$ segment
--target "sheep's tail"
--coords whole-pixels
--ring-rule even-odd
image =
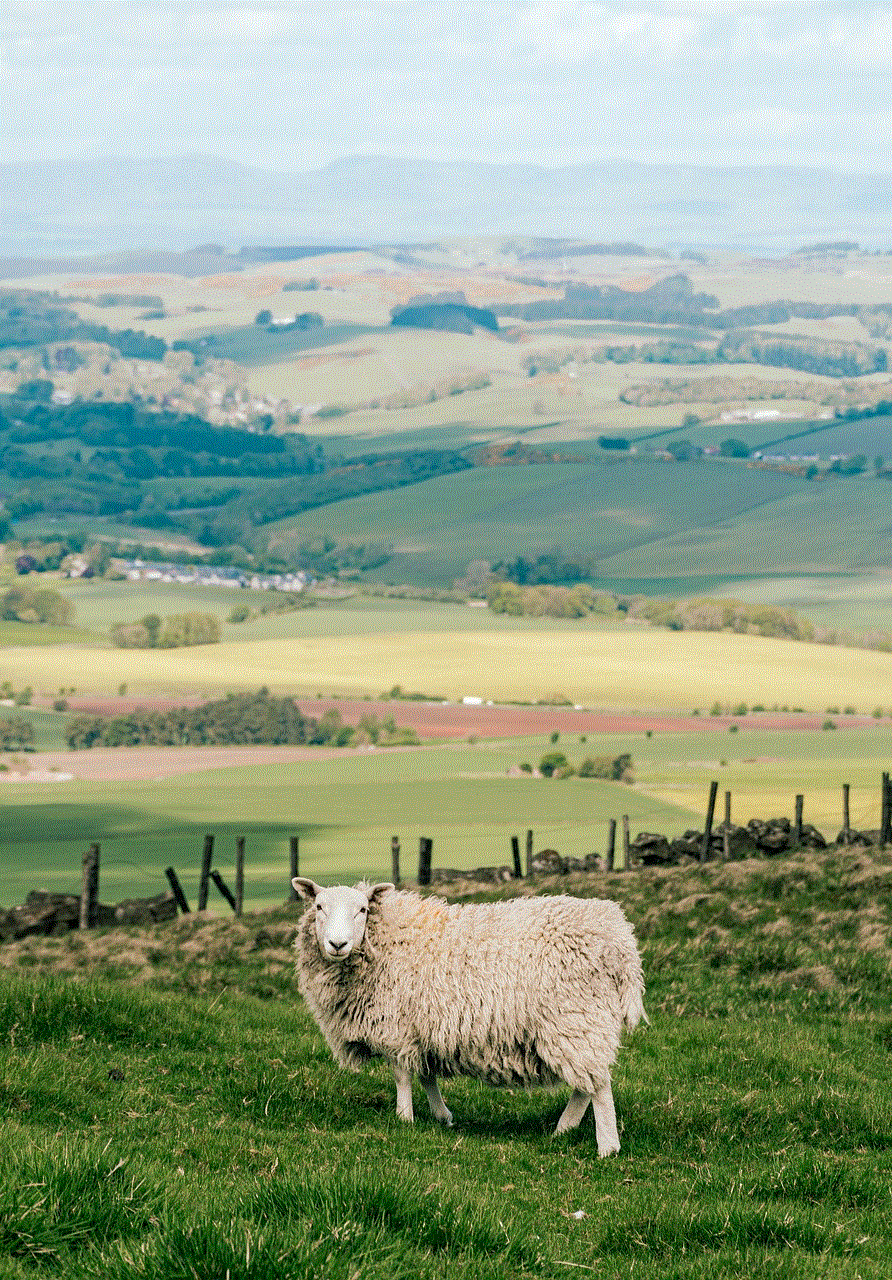
[[[644,1008],[643,1002],[644,988],[640,971],[634,972],[623,971],[620,981],[620,1004],[623,1021],[628,1031],[634,1030],[641,1021],[648,1025],[650,1021]]]

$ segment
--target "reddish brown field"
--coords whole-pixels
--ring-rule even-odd
[[[537,736],[557,730],[562,733],[635,733],[642,732],[699,733],[725,731],[732,722],[748,728],[778,731],[820,730],[826,715],[779,712],[752,714],[745,716],[685,716],[663,711],[607,712],[569,707],[469,705],[456,703],[321,699],[298,699],[298,706],[305,715],[318,717],[331,708],[337,710],[345,723],[355,725],[366,714],[380,719],[391,714],[398,725],[415,728],[422,739],[455,740],[472,736],[487,738]],[[169,695],[116,697],[83,695],[69,698],[69,711],[111,716],[126,714],[138,707],[165,710],[183,706],[196,706],[207,700],[200,695]],[[865,716],[833,716],[838,728],[869,726],[874,720]]]

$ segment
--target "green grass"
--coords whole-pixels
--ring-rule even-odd
[[[88,632],[79,628],[1,620],[0,625],[0,648],[15,646],[53,646],[62,644],[83,642]]]
[[[32,940],[4,948],[0,1088],[6,1119],[0,1138],[0,1252],[7,1277],[64,1276],[73,1280],[280,1280],[284,1277],[491,1280],[593,1273],[616,1280],[646,1268],[677,1280],[767,1275],[788,1280],[881,1280],[892,1248],[892,1091],[887,1063],[892,1037],[888,1005],[889,858],[799,856],[789,860],[596,878],[573,891],[618,897],[637,928],[644,959],[652,1026],[631,1036],[613,1074],[623,1147],[619,1157],[598,1161],[590,1121],[567,1139],[550,1137],[565,1093],[497,1091],[461,1078],[444,1085],[457,1125],[446,1132],[428,1119],[423,1101],[413,1128],[395,1120],[393,1080],[381,1064],[353,1077],[338,1070],[295,993],[288,948],[296,916],[282,911],[235,924],[194,917],[150,930]]]
[[[584,779],[555,780],[507,777],[507,770],[527,760],[535,765],[551,745],[546,737],[393,752],[361,752],[337,759],[216,770],[179,777],[126,782],[5,783],[0,811],[0,903],[11,906],[36,887],[79,893],[82,851],[95,840],[102,848],[101,899],[107,903],[164,890],[163,868],[175,865],[190,900],[195,903],[205,832],[216,834],[216,866],[232,882],[236,836],[246,837],[246,901],[256,906],[280,903],[287,890],[290,836],[299,835],[301,867],[320,881],[389,877],[391,835],[401,837],[405,873],[412,874],[421,835],[434,838],[434,867],[470,868],[510,863],[510,837],[534,829],[536,849],[550,847],[575,858],[606,850],[609,822],[628,813],[633,836],[642,829],[674,835],[702,825],[711,780],[731,792],[734,821],[793,814],[795,794],[805,794],[805,818],[833,837],[840,828],[842,785],[850,784],[852,824],[869,829],[879,825],[879,778],[889,766],[887,719],[881,727],[837,732],[754,732],[744,726],[738,733],[625,735],[561,736],[559,746],[577,766],[587,756],[631,754],[635,764],[635,786]],[[215,896],[214,910],[228,910]]]

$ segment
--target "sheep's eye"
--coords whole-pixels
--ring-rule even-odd
[[[358,914],[367,914],[368,910],[368,908],[367,907],[363,907],[359,909]]]

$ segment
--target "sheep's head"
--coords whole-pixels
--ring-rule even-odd
[[[296,891],[314,905],[316,937],[322,957],[334,961],[342,961],[362,948],[369,914],[382,896],[395,887],[392,883],[381,883],[370,886],[362,883],[355,887],[345,886],[323,887],[304,877],[295,877],[292,882]]]

